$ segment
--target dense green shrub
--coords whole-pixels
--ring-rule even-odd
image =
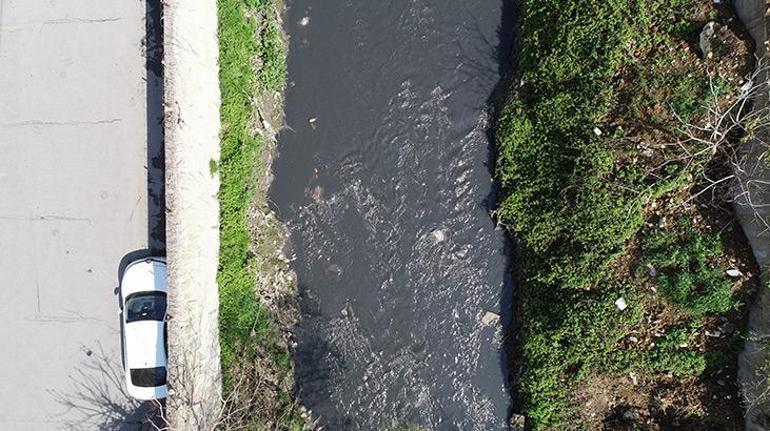
[[[697,233],[691,226],[685,224],[681,227],[682,233],[669,230],[657,231],[643,237],[642,254],[653,267],[661,273],[654,280],[664,295],[673,303],[694,316],[700,317],[708,313],[724,313],[735,306],[735,301],[732,297],[732,281],[727,278],[722,269],[714,265],[715,259],[721,255],[723,247],[717,235]]]
[[[692,183],[692,175],[707,159],[688,164],[670,163],[653,174],[635,161],[636,146],[624,146],[625,131],[609,120],[613,117],[648,122],[658,129],[675,128],[664,118],[650,118],[649,106],[664,93],[670,96],[661,105],[669,107],[668,120],[676,114],[689,120],[703,113],[709,87],[704,75],[670,74],[670,67],[680,61],[680,51],[658,56],[652,60],[636,58],[639,52],[686,38],[695,41],[699,25],[684,18],[699,1],[695,0],[524,0],[517,80],[499,114],[495,137],[497,149],[496,175],[504,192],[495,216],[508,228],[523,251],[525,277],[519,291],[520,314],[525,323],[521,352],[524,370],[519,382],[527,414],[534,429],[563,428],[576,411],[571,395],[576,382],[598,369],[608,373],[632,370],[690,375],[702,373],[714,359],[692,347],[682,347],[697,334],[703,314],[724,312],[737,305],[730,293],[730,281],[709,266],[722,249],[718,237],[690,230],[663,230],[642,238],[642,259],[660,268],[659,284],[662,295],[690,316],[667,333],[653,349],[643,351],[617,348],[629,329],[640,324],[645,297],[627,280],[621,282],[611,268],[644,226],[646,205],[652,200]],[[620,314],[613,302],[622,295],[629,301],[630,307]],[[636,77],[632,84],[620,85],[622,73]],[[725,94],[731,89],[725,82],[716,82]]]

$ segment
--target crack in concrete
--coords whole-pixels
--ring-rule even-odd
[[[4,216],[0,215],[0,220],[19,221],[73,221],[93,223],[90,218],[73,217],[50,215],[44,215],[28,217],[8,216]]]
[[[90,321],[95,322],[101,321],[100,319],[86,316],[80,313],[69,312],[72,313],[68,315],[56,314],[46,314],[36,313],[31,317],[23,319],[27,321],[48,323],[52,322],[63,323],[73,323]]]
[[[39,25],[43,26],[48,25],[75,24],[109,23],[126,20],[124,17],[111,17],[107,18],[99,18],[95,19],[81,18],[67,18],[55,19],[40,21],[30,21],[6,24],[9,27],[19,27]]]
[[[76,120],[64,121],[53,121],[33,120],[5,123],[0,123],[0,126],[9,127],[39,126],[69,126],[92,125],[113,124],[122,122],[122,119],[118,118],[113,119],[97,120],[90,120],[80,121]]]

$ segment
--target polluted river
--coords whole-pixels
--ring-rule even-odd
[[[511,404],[508,360],[502,341],[512,318],[510,304],[514,289],[509,258],[510,246],[490,215],[496,201],[492,172],[494,158],[490,132],[492,119],[491,100],[509,62],[512,13],[510,2],[498,0],[412,0],[315,2],[311,0],[288,1],[284,24],[290,40],[285,112],[287,126],[280,136],[270,196],[276,214],[289,227],[300,298],[300,322],[294,330],[297,344],[294,350],[296,388],[300,401],[327,430],[379,430],[409,424],[428,430],[505,430]]]

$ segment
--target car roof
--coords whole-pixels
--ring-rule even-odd
[[[152,320],[141,320],[125,324],[125,330],[124,328],[126,365],[127,369],[148,368],[153,368],[167,365],[167,359],[165,349],[165,322]]]

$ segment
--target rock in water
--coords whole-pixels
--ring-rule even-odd
[[[431,234],[435,242],[439,243],[444,241],[446,238],[446,234],[444,230],[440,229],[436,229],[431,232]]]
[[[482,317],[481,322],[486,326],[491,326],[495,325],[499,322],[500,318],[501,317],[497,314],[492,312],[487,311]]]

